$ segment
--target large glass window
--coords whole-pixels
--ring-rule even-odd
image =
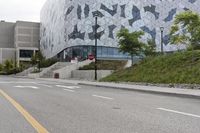
[[[84,60],[88,58],[88,55],[94,55],[95,53],[95,47],[93,46],[74,46],[76,47],[72,47],[65,49],[65,61],[70,61],[76,57],[79,59],[77,60]],[[97,57],[100,58],[123,59],[123,58],[125,59],[129,58],[129,55],[128,54],[124,54],[120,52],[119,52],[118,48],[109,47],[99,46],[97,48]]]
[[[108,56],[110,57],[114,56],[114,48],[108,48]]]
[[[102,47],[98,47],[97,50],[97,57],[102,57]]]
[[[20,50],[20,58],[31,58],[33,54],[33,50]]]
[[[106,47],[102,47],[102,57],[107,57],[108,55],[108,48]]]

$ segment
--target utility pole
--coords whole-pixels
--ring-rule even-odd
[[[160,27],[161,35],[161,53],[163,54],[164,53],[163,46],[163,37],[164,27]]]
[[[97,35],[97,31],[98,27],[97,28],[98,25],[97,24],[98,14],[93,15],[95,16],[95,80],[97,80],[97,37],[98,39]]]
[[[38,68],[40,73],[40,69],[41,65],[40,66],[41,61],[40,60],[41,56],[40,53],[41,55],[40,51],[41,53],[40,48],[40,39],[38,42]]]

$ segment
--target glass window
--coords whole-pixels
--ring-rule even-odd
[[[114,56],[114,48],[108,48],[108,54],[110,57]]]
[[[107,57],[108,55],[108,48],[106,47],[102,47],[102,55],[103,57]]]
[[[102,47],[98,47],[97,50],[97,57],[102,57]]]
[[[20,50],[20,58],[31,58],[33,54],[33,50]]]

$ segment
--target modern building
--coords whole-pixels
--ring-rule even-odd
[[[47,58],[56,57],[66,60],[68,60],[75,57],[86,58],[88,54],[94,53],[94,46],[95,20],[94,18],[95,14],[98,14],[98,44],[97,57],[101,58],[127,58],[128,56],[123,54],[118,51],[118,40],[115,34],[122,28],[126,28],[132,31],[144,30],[145,34],[142,41],[146,41],[149,39],[154,39],[157,45],[157,50],[160,51],[161,47],[161,34],[160,27],[164,27],[164,34],[163,38],[164,46],[164,51],[173,51],[178,49],[176,46],[169,44],[169,32],[173,21],[176,14],[187,10],[191,10],[196,12],[200,12],[200,0],[47,0],[41,12],[41,46],[43,53]]]
[[[13,59],[14,61],[15,57],[15,53],[14,40],[14,35],[15,23],[11,23],[2,21],[0,23],[0,64],[4,62],[4,61],[8,59]]]
[[[2,21],[0,23],[0,64],[4,62],[4,61],[8,59],[10,60],[11,58],[14,62],[15,60],[18,65],[20,61],[25,62],[30,61],[33,54],[33,53],[37,51],[39,46],[40,33],[40,23],[31,22],[19,21],[15,22],[17,23],[13,23]]]

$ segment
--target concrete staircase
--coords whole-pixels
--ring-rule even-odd
[[[69,62],[58,62],[51,66],[47,68],[41,69],[43,70],[39,73],[30,73],[29,72],[28,77],[33,78],[54,78],[54,75],[57,74],[59,75],[59,78],[63,79],[67,79],[71,78],[71,74],[73,70],[76,70],[85,65],[87,65],[93,61],[87,60],[84,61],[80,62],[71,62],[73,63]]]
[[[49,70],[47,70],[42,73],[40,73],[40,77],[43,78],[53,78],[54,77],[54,73],[53,72],[62,68],[72,65],[72,63],[66,62],[59,62],[57,63],[51,67],[49,68],[47,69]]]

